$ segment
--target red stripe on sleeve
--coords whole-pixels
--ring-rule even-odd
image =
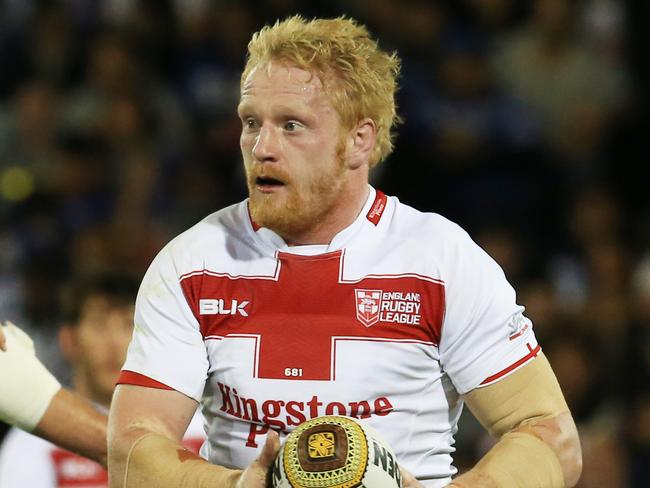
[[[166,390],[174,390],[174,389],[163,383],[157,381],[142,374],[131,371],[126,370],[122,370],[116,384],[126,384]]]
[[[504,376],[525,363],[531,359],[537,356],[541,349],[541,346],[539,345],[533,349],[530,344],[526,344],[530,352],[517,361],[501,371],[485,379],[480,385],[484,385],[492,382]]]

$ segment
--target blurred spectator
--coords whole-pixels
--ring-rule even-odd
[[[64,229],[73,234],[94,223],[106,220],[110,215],[114,198],[110,185],[104,142],[92,135],[81,133],[66,133],[61,137],[53,166],[52,182],[53,186],[52,191],[54,197],[59,204],[57,221]]]
[[[619,76],[625,71],[622,56],[624,44],[624,7],[622,3],[615,0],[592,0],[585,3],[584,10],[584,27],[587,38],[593,48],[598,54],[600,58],[604,59],[612,70],[619,70],[613,72],[613,76]]]
[[[497,148],[505,153],[530,146],[535,142],[536,132],[530,116],[522,107],[496,87],[487,57],[489,45],[487,39],[473,32],[457,31],[450,33],[442,39],[440,66],[438,75],[439,85],[438,96],[433,98],[433,104],[418,105],[417,121],[432,132],[439,152],[447,164],[478,164],[477,159],[492,160],[486,151]]]
[[[650,483],[650,471],[647,466],[650,461],[650,396],[646,387],[645,391],[637,392],[638,394],[632,398],[626,413],[625,437],[627,441],[627,453],[629,457],[629,474],[630,482],[629,486],[638,487],[648,486]]]
[[[631,314],[633,325],[629,329],[629,337],[626,354],[626,368],[624,377],[626,381],[626,391],[647,392],[650,385],[650,252],[640,262],[634,273],[631,302]]]
[[[88,65],[84,82],[71,93],[65,112],[66,126],[74,130],[95,131],[100,129],[104,118],[111,115],[111,110],[116,109],[114,102],[135,97],[156,122],[157,129],[151,142],[159,145],[164,150],[169,151],[178,150],[190,142],[189,127],[186,114],[176,97],[163,80],[154,77],[134,54],[134,50],[130,45],[128,39],[116,32],[109,29],[98,33],[91,42],[88,57]]]
[[[516,284],[521,282],[527,274],[526,266],[530,259],[527,259],[526,252],[527,247],[522,246],[521,240],[511,232],[506,229],[493,227],[481,230],[475,234],[475,240],[494,260],[498,262],[504,271],[509,282],[513,284],[517,288]]]
[[[513,0],[462,0],[475,16],[478,22],[481,27],[495,36],[500,37],[511,29],[521,18],[528,2]]]
[[[43,2],[37,11],[34,19],[33,30],[30,35],[32,42],[28,43],[29,49],[27,55],[32,76],[47,80],[56,86],[61,87],[66,86],[71,80],[74,73],[76,58],[78,52],[74,47],[75,32],[71,20],[62,6],[56,2]]]
[[[372,3],[361,0],[354,0],[350,5],[352,12],[357,18],[366,19],[372,29],[382,33],[380,42],[385,45],[399,47],[400,52],[404,65],[430,63],[435,57],[437,40],[447,24],[447,16],[439,0],[389,0],[381,2]],[[408,77],[403,80],[409,82]]]
[[[15,180],[2,186],[0,200],[15,202],[28,198],[34,191],[47,189],[51,180],[51,166],[54,155],[57,132],[60,117],[59,113],[61,100],[58,94],[50,83],[40,80],[27,80],[24,84],[17,89],[14,95],[4,107],[0,104],[0,178],[5,179],[9,178]]]
[[[624,355],[624,370],[622,376],[626,402],[625,417],[625,435],[630,461],[630,468],[631,486],[649,486],[650,480],[650,427],[650,252],[640,262],[633,279],[632,308],[632,324],[628,331],[628,335]]]
[[[569,181],[573,182],[590,181],[600,175],[595,163],[596,157],[605,133],[612,122],[611,116],[622,106],[623,88],[619,74],[613,72],[603,61],[602,57],[580,38],[578,28],[579,2],[567,0],[535,0],[533,15],[530,22],[518,33],[502,45],[494,60],[500,81],[535,113],[548,143],[559,158]]]
[[[542,344],[546,336],[555,333],[555,328],[559,326],[559,319],[562,315],[560,310],[559,303],[552,285],[544,276],[527,279],[526,281],[519,285],[518,303],[525,305],[525,313],[533,322],[537,334]]]
[[[22,295],[22,284],[20,280],[21,269],[18,263],[19,250],[17,240],[11,231],[10,227],[0,212],[0,316],[17,321],[22,317],[23,310]]]
[[[175,17],[175,8],[172,0],[135,0],[127,2],[113,2],[106,4],[115,6],[120,5],[123,10],[121,18],[116,18],[114,23],[129,33],[138,59],[146,65],[146,70],[166,78],[173,77],[177,68],[178,58],[180,51],[178,27]]]
[[[395,193],[408,195],[419,208],[439,211],[472,230],[497,222],[502,226],[511,226],[522,232],[528,231],[525,215],[532,214],[545,215],[546,201],[540,190],[549,178],[540,160],[538,132],[530,114],[523,106],[497,86],[488,58],[490,43],[482,34],[461,28],[449,28],[440,39],[438,68],[429,79],[415,76],[405,85],[402,100],[403,113],[407,121],[401,136],[410,158],[406,158],[407,167],[392,165],[386,169],[392,185],[402,184]],[[412,174],[418,174],[419,178],[413,179]],[[411,74],[405,70],[405,78]],[[434,184],[435,192],[429,189]]]
[[[604,297],[620,297],[627,292],[630,276],[628,251],[622,243],[623,233],[625,226],[621,207],[613,195],[601,187],[592,187],[584,190],[575,195],[572,205],[566,216],[566,222],[568,234],[565,238],[565,246],[549,261],[551,274],[557,294],[557,301],[567,314],[575,314],[582,310],[591,310],[589,303],[591,299],[596,311],[601,306],[606,307],[607,301]],[[595,313],[597,322],[599,314],[604,309]]]
[[[245,188],[240,177],[240,157],[238,149],[241,124],[236,111],[239,98],[240,76],[244,61],[244,54],[248,40],[257,26],[253,11],[243,2],[226,1],[205,7],[201,15],[185,26],[183,33],[184,39],[183,68],[180,80],[188,108],[192,113],[195,125],[201,135],[201,143],[204,153],[190,155],[194,159],[200,161],[195,170],[204,175],[206,164],[214,167],[210,179],[217,191],[213,192],[214,208],[237,201]],[[180,168],[179,171],[189,177],[187,168]]]

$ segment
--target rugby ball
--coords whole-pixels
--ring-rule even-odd
[[[373,428],[359,420],[342,416],[323,416],[311,419],[303,423],[290,433],[282,445],[272,469],[272,485],[277,488],[402,488],[401,474],[394,454],[389,446]]]

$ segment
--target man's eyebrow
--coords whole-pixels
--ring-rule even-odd
[[[241,116],[243,113],[251,111],[249,105],[243,102],[240,102],[237,106],[237,114]]]
[[[294,116],[308,117],[311,114],[310,107],[305,104],[293,105],[278,104],[273,106],[273,111],[281,117]],[[246,114],[255,112],[254,106],[244,101],[243,101],[238,104],[237,110],[238,115]]]

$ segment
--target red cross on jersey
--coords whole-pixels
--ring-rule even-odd
[[[257,336],[259,356],[255,358],[256,364],[254,377],[273,379],[306,380],[331,380],[335,377],[333,349],[337,338],[347,337],[409,340],[438,343],[443,310],[443,289],[440,283],[412,276],[376,277],[364,279],[358,282],[347,283],[338,276],[342,267],[343,251],[336,251],[315,256],[304,256],[278,253],[277,280],[233,278],[208,274],[191,274],[182,281],[182,287],[194,314],[199,322],[203,337],[218,339],[239,334]],[[372,290],[377,296],[377,321],[369,327],[358,319],[358,290]],[[418,326],[399,324],[399,320],[418,322]],[[394,300],[389,297],[410,298],[410,301]],[[391,312],[398,308],[403,311],[400,316]]]

